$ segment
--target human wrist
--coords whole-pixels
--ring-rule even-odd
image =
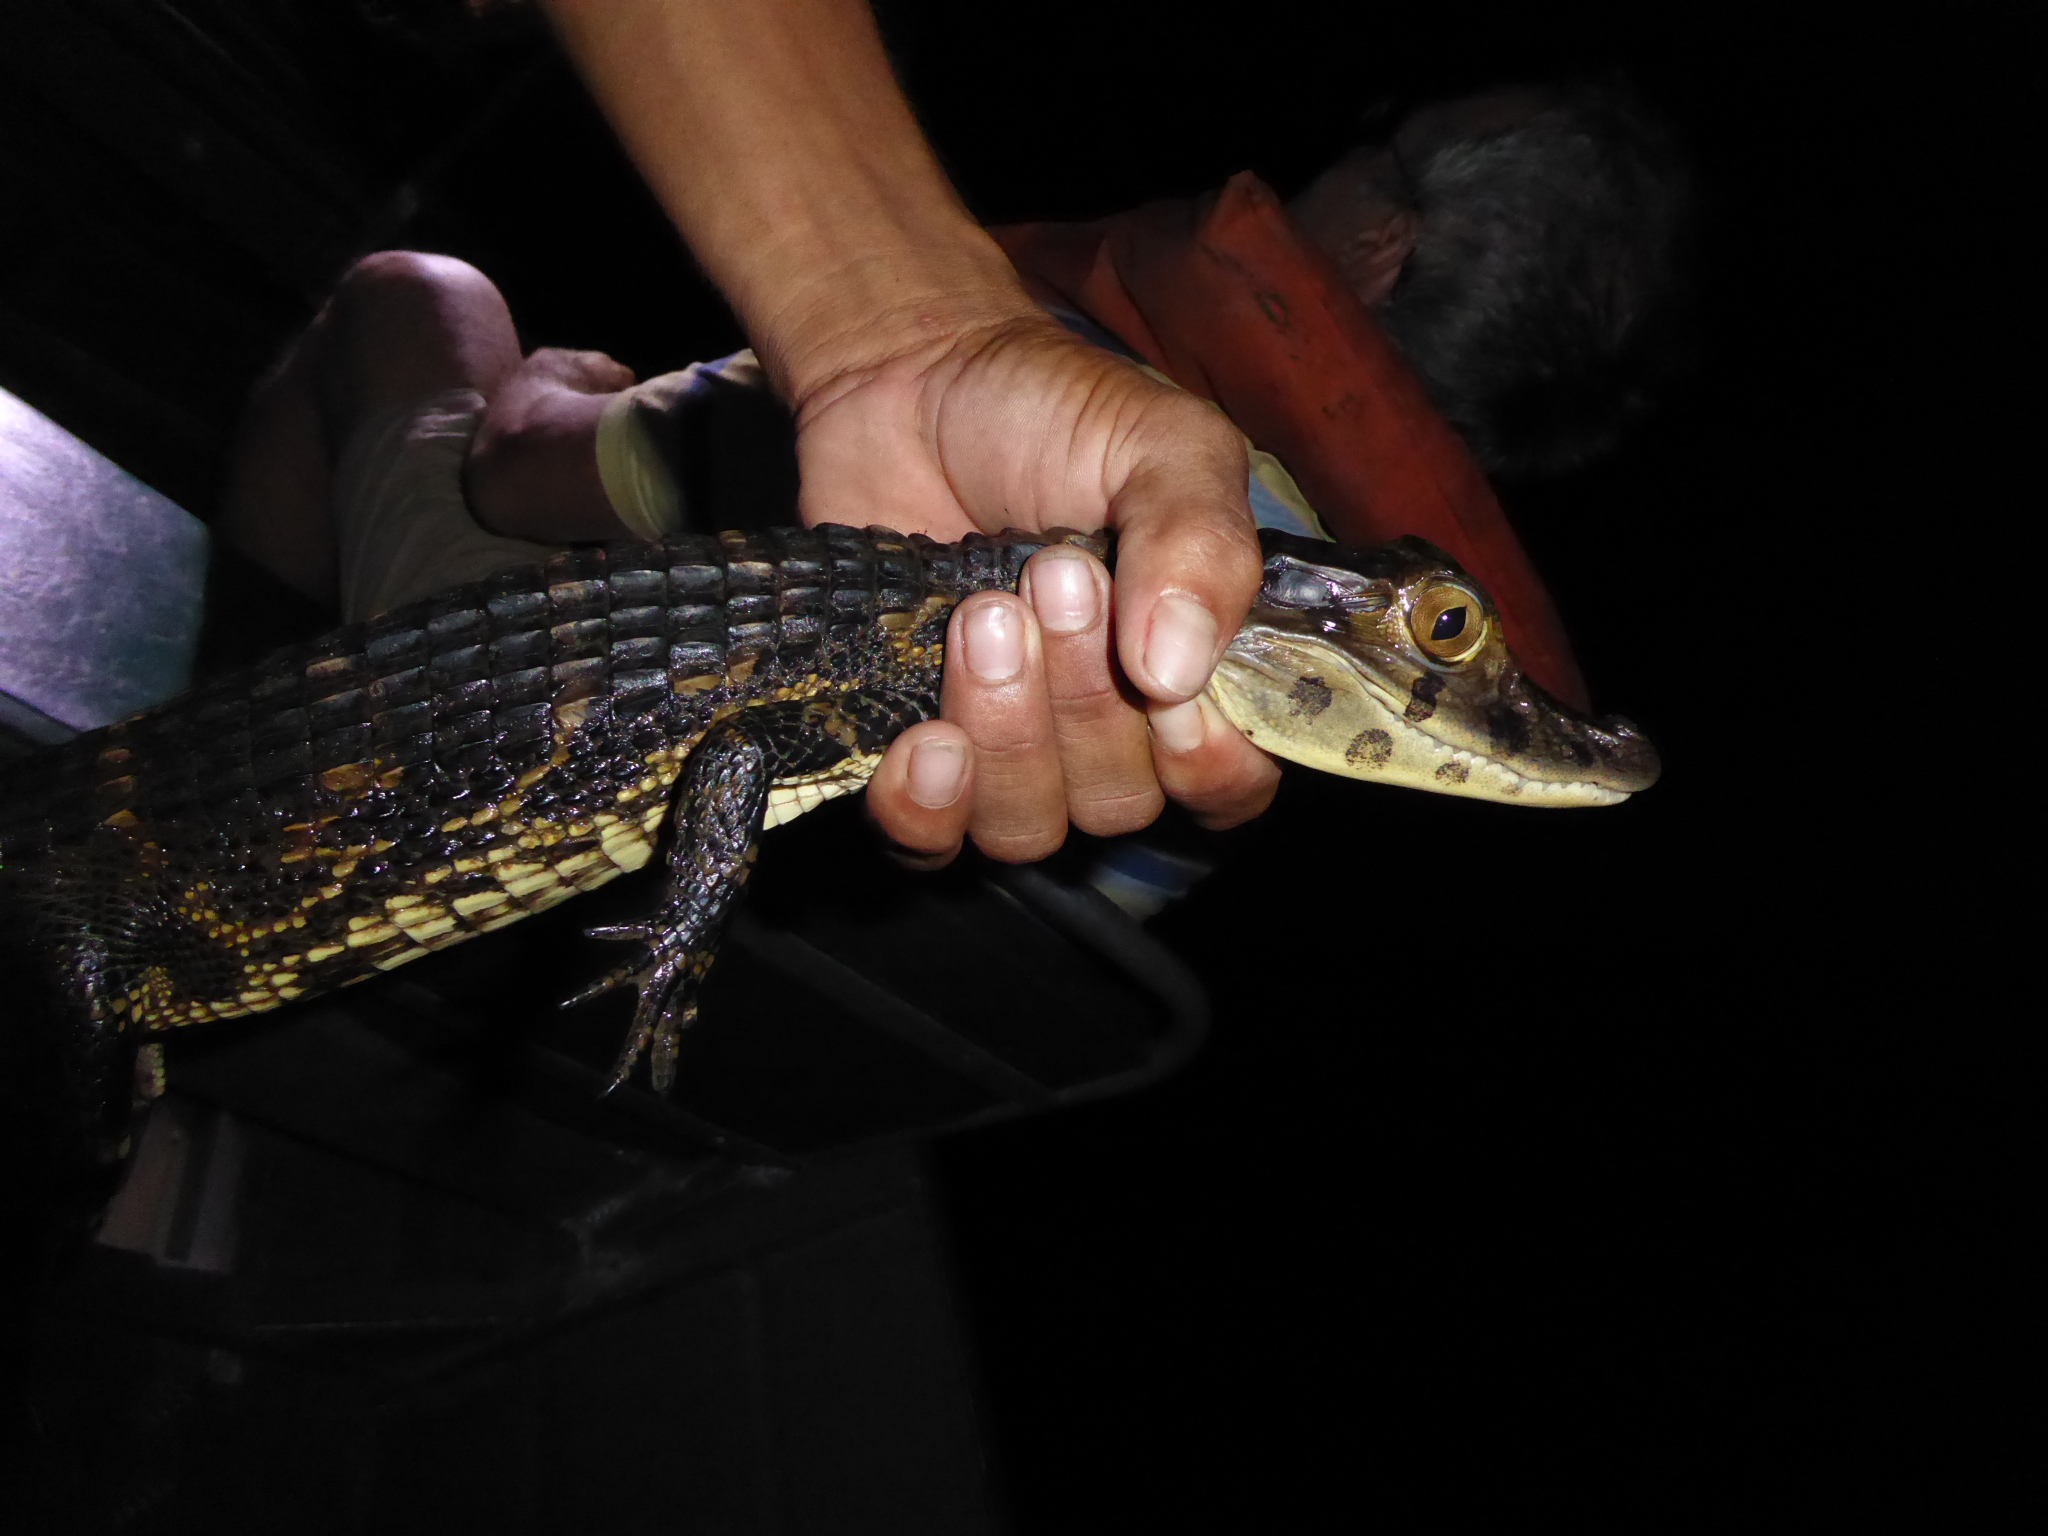
[[[891,361],[947,350],[966,336],[1044,317],[999,249],[977,226],[872,245],[859,251],[829,254],[791,264],[791,274],[759,287],[765,302],[741,311],[754,347],[779,392],[797,411],[835,381],[871,371]]]

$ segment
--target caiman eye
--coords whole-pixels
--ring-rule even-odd
[[[1425,586],[1414,601],[1410,611],[1410,628],[1419,646],[1431,659],[1451,666],[1468,660],[1484,646],[1489,628],[1483,601],[1476,593],[1456,582],[1438,581]]]

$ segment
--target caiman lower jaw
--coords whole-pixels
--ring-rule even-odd
[[[1321,771],[1444,794],[1536,807],[1562,808],[1616,804],[1629,798],[1628,792],[1581,780],[1538,780],[1483,754],[1445,744],[1406,717],[1406,701],[1395,701],[1374,679],[1345,664],[1340,675],[1327,656],[1312,659],[1323,668],[1321,674],[1304,671],[1305,654],[1277,644],[1245,644],[1242,634],[1218,666],[1207,692],[1228,719],[1256,745],[1273,754]]]

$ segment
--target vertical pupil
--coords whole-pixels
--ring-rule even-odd
[[[1442,611],[1435,620],[1431,638],[1438,642],[1454,639],[1464,631],[1466,618],[1466,607],[1462,605]]]

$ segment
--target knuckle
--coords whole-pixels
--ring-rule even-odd
[[[1055,827],[1018,831],[1001,830],[975,831],[974,841],[983,854],[1000,862],[1011,863],[1027,863],[1039,861],[1058,851],[1064,843],[1067,829],[1066,822],[1063,816]]]
[[[1070,819],[1076,828],[1092,836],[1115,836],[1140,830],[1154,822],[1165,808],[1165,795],[1155,783],[1148,788],[1092,797],[1083,797],[1070,807]]]

